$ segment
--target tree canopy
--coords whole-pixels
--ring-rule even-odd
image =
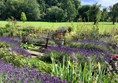
[[[110,11],[107,11],[109,10],[105,8],[101,10],[100,8],[100,4],[86,5],[81,5],[81,0],[0,0],[0,20],[5,20],[11,17],[13,17],[18,20],[22,19],[21,18],[21,13],[24,12],[27,17],[27,20],[30,21],[30,20],[33,21],[39,20],[42,21],[50,21],[54,22],[59,21],[57,22],[66,21],[78,21],[78,19],[81,19],[82,22],[94,22],[94,24],[95,24],[100,21],[112,21],[114,25],[114,23],[118,20],[118,3],[114,4],[111,8],[110,6]]]
[[[118,19],[118,3],[117,3],[112,6],[114,7],[111,7],[111,15],[113,24],[115,24],[115,23]]]
[[[91,17],[89,17],[91,21],[93,21],[95,25],[101,18],[101,16],[100,5],[96,4],[95,4],[91,6],[89,12],[89,16]]]
[[[60,8],[56,6],[51,6],[53,7],[47,8],[47,16],[46,16],[49,21],[54,21],[52,22],[58,21],[62,21],[64,19],[62,18],[64,15],[64,11]]]

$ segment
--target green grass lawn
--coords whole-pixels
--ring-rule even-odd
[[[34,26],[34,27],[43,29],[47,28],[52,29],[58,28],[60,26],[71,26],[75,29],[78,30],[80,28],[84,28],[82,29],[89,28],[93,27],[93,22],[36,22],[30,21],[32,22],[28,21],[23,23],[23,22],[18,21],[17,24],[18,25],[20,25],[22,27],[30,26]],[[114,27],[118,28],[118,23],[115,23],[115,25],[112,24],[112,22],[100,22],[99,21],[98,26],[100,30],[100,32],[103,32],[104,30],[109,31]],[[3,27],[9,22],[5,21],[0,21],[1,28],[2,27]]]

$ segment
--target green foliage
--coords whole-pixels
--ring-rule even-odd
[[[89,11],[90,18],[94,23],[94,25],[98,23],[96,22],[99,22],[101,17],[100,6],[100,5],[95,4],[93,5],[92,5]]]
[[[17,54],[13,52],[8,52],[8,49],[6,48],[2,49],[4,48],[0,48],[0,58],[1,58],[7,62],[8,62],[15,66],[22,67],[27,67],[28,65],[28,67],[37,69],[42,72],[45,73],[50,73],[51,71],[51,64],[46,63],[36,58],[30,58],[20,55]]]
[[[80,17],[78,18],[82,18],[83,23],[84,22],[86,22],[90,21],[89,17],[90,19],[89,13],[91,6],[89,5],[84,5],[82,6],[78,9]]]
[[[74,21],[72,20],[76,17],[77,13],[74,2],[72,1],[74,0],[63,0],[62,4],[62,8],[64,11],[65,16],[63,17],[69,21]]]
[[[55,61],[55,58],[53,58],[57,55],[54,53],[52,53],[52,57],[51,57],[53,69],[52,70],[52,74],[57,76],[61,78],[61,79],[65,79],[66,80],[70,83],[92,83],[94,82],[99,83],[103,82],[106,83],[110,83],[111,81],[109,77],[107,81],[106,79],[107,79],[106,77],[108,74],[105,75],[105,71],[106,65],[104,62],[103,58],[100,59],[100,57],[96,62],[96,60],[93,56],[86,58],[88,57],[84,57],[77,54],[76,56],[78,57],[79,61],[80,62],[71,62],[70,58],[65,56],[63,56],[63,58],[61,62],[59,62]]]
[[[73,31],[72,27],[68,27],[68,32],[71,33]]]
[[[46,14],[46,4],[45,0],[37,0],[38,4],[39,3],[40,8],[41,12],[40,10],[41,16],[41,18],[43,21]]]
[[[15,18],[20,20],[22,10],[23,11],[26,13],[28,20],[39,20],[40,16],[40,12],[39,3],[38,5],[37,0],[19,0],[21,1],[17,0],[2,0],[1,2],[0,0],[1,4],[0,7],[2,10],[1,9],[2,13],[0,14],[2,17],[2,19],[7,19],[9,17],[13,16]]]
[[[107,21],[108,17],[108,12],[106,8],[105,7],[102,11],[101,17],[101,21],[104,21],[102,22]]]
[[[0,28],[1,29],[0,32],[0,36],[6,36],[10,34],[9,31],[9,29],[7,28],[2,27],[4,28]]]
[[[17,22],[16,21],[13,17],[12,17],[8,19],[8,23],[4,26],[6,27],[1,27],[0,34],[0,36],[16,36],[18,33],[18,29],[16,27]]]
[[[116,41],[118,42],[118,35],[115,35],[114,37]],[[117,44],[118,44],[118,43],[117,43]]]
[[[75,5],[76,10],[78,10],[80,6],[81,3],[80,0],[73,0]]]
[[[117,77],[118,79],[118,74],[113,73],[111,74],[104,75],[103,79],[104,81],[104,83],[109,83],[107,82],[111,83],[109,82],[113,83],[117,83],[118,82]]]
[[[97,45],[90,43],[84,43],[80,42],[82,43],[78,42],[70,43],[69,44],[70,47],[79,48],[77,47],[86,49],[90,50],[88,49],[95,50],[108,51],[109,54],[113,54],[117,52],[118,51],[113,48],[117,45],[113,43],[113,41],[110,42],[110,39],[109,42],[106,42],[104,39],[104,41],[110,45],[110,46],[107,47],[102,45]],[[111,44],[111,42],[112,42],[112,43]]]
[[[89,32],[89,37],[90,39],[94,39],[98,40],[100,38],[99,34],[99,30],[98,26],[93,26],[91,30]]]
[[[99,34],[103,37],[110,37],[111,33],[110,35],[110,32],[109,32],[105,30],[105,32],[104,30],[102,34]]]
[[[31,50],[35,50],[39,48],[38,47],[33,45],[34,44],[30,44],[26,43],[24,45],[24,43],[20,46],[23,47],[25,49]]]
[[[45,52],[44,56],[39,56],[38,58],[43,61],[46,62],[50,63],[51,61],[52,63],[51,59],[53,58],[56,63],[62,63],[63,61],[63,57],[65,57],[65,60],[68,60],[69,53],[65,52],[58,52],[54,50],[50,51],[52,52],[46,53]],[[73,58],[70,58],[70,61],[73,61]]]
[[[41,31],[33,26],[28,26],[26,27],[25,27],[19,30],[23,31],[22,32],[22,35],[25,36],[27,36],[31,34],[35,34],[40,32]]]
[[[104,46],[104,47],[101,45],[95,45],[91,43],[84,43],[80,42],[82,43],[78,42],[73,42],[75,43],[70,43],[70,45],[68,46],[76,48],[78,47],[81,48],[89,49],[93,50],[91,49],[95,50],[96,49],[103,50],[108,50],[108,48]]]
[[[94,40],[97,39],[97,41],[100,37],[99,30],[98,26],[94,25],[96,26],[92,26],[92,28],[89,28],[85,26],[81,28],[81,29],[76,31],[76,33],[73,37],[74,40],[83,39],[90,39]],[[86,29],[85,30],[85,28],[86,28]]]
[[[64,11],[60,8],[57,7],[57,6],[53,6],[49,8],[47,8],[47,16],[46,16],[49,21],[53,21],[54,22],[59,21],[63,21]]]
[[[23,11],[21,14],[21,19],[20,17],[21,21],[25,22],[27,19],[26,15]]]
[[[57,76],[60,77],[62,77],[60,78],[66,80],[70,83],[73,82],[71,83],[75,83],[79,80],[76,79],[77,77],[75,73],[75,69],[73,64],[71,62],[69,58],[68,58],[67,62],[64,56],[62,62],[63,63],[56,63],[53,57],[51,57],[53,69],[52,70],[52,74]]]
[[[113,24],[115,24],[115,23],[118,19],[118,11],[115,10],[118,10],[118,3],[117,3],[112,6],[114,7],[111,7],[111,15]]]
[[[0,40],[0,48],[5,48],[10,47],[8,46],[10,45],[5,42],[1,42]]]
[[[45,73],[50,73],[51,72],[51,68],[52,68],[51,64],[46,63],[42,61],[37,58],[30,57],[26,57],[22,55],[12,51],[10,47],[12,45],[4,42],[0,42],[0,59],[2,59],[11,64],[15,66],[22,67],[28,67],[37,69],[42,72]]]
[[[95,24],[99,21],[101,17],[101,21],[110,21],[112,20],[114,24],[118,19],[117,15],[117,11],[114,10],[117,10],[117,3],[113,5],[113,8],[112,6],[110,11],[109,13],[106,9],[105,10],[104,8],[102,12],[100,10],[100,6],[96,4],[92,5],[82,5],[81,7],[81,0],[19,0],[21,1],[17,0],[1,0],[0,3],[0,19],[3,20],[7,19],[7,18],[12,16],[17,19],[20,20],[21,18],[21,13],[24,12],[27,16],[27,20],[34,20],[49,21],[78,21],[78,19],[82,18],[82,21],[94,21],[94,25]],[[55,18],[48,17],[49,10],[47,9],[51,9],[52,12],[52,6],[57,7],[57,9],[55,9],[59,12],[53,12],[54,17],[58,13],[59,16]],[[102,14],[102,16],[100,16],[100,14],[101,12]],[[51,16],[53,17],[52,14],[51,12]],[[62,17],[63,14],[63,19]],[[51,20],[49,19],[51,18]]]

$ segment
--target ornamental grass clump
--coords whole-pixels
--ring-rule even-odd
[[[103,58],[101,58],[101,61],[99,58],[97,62],[95,58],[96,57],[91,56],[87,57],[80,56],[80,58],[78,54],[77,53],[77,58],[80,60],[76,62],[71,62],[69,55],[68,56],[68,57],[63,55],[62,61],[61,62],[57,62],[55,58],[54,58],[56,55],[56,53],[51,52],[52,57],[51,55],[51,57],[53,69],[52,67],[52,74],[61,78],[62,79],[67,80],[68,83],[95,83],[93,82],[98,83],[108,83],[112,82],[110,81],[114,79],[105,77],[105,75],[109,75],[106,72],[106,65]]]
[[[56,56],[52,54],[51,61],[52,59],[52,68],[53,66],[52,70],[52,74],[59,77],[64,80],[68,81],[68,83],[76,83],[77,82],[77,78],[75,70],[74,64],[72,64],[69,58],[70,57],[66,58],[64,55],[62,62],[56,62],[53,56]]]

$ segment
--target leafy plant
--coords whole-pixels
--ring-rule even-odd
[[[57,76],[61,78],[62,79],[66,80],[70,83],[73,82],[71,83],[75,82],[73,83],[77,82],[75,71],[74,65],[72,64],[68,56],[68,60],[66,61],[65,57],[63,57],[62,64],[59,62],[58,63],[56,62],[55,61],[53,57],[51,57],[53,69],[52,70],[52,74]],[[52,56],[54,56],[53,53]]]
[[[95,57],[91,56],[87,58],[88,57],[79,56],[77,53],[76,57],[77,56],[79,60],[79,62],[76,62],[76,61],[72,63],[72,61],[71,63],[69,56],[67,59],[67,56],[63,55],[63,60],[61,62],[57,62],[55,58],[54,58],[56,55],[57,54],[52,52],[52,57],[51,57],[53,69],[52,70],[52,74],[58,76],[63,79],[67,80],[70,83],[79,83],[77,82],[84,83],[94,83],[92,82],[100,83],[105,82],[107,83],[111,81],[109,80],[104,80],[103,78],[106,72],[106,65],[102,57],[100,60],[100,58],[96,59]]]
[[[23,11],[21,14],[21,19],[20,17],[21,21],[25,22],[27,19],[26,15]]]

